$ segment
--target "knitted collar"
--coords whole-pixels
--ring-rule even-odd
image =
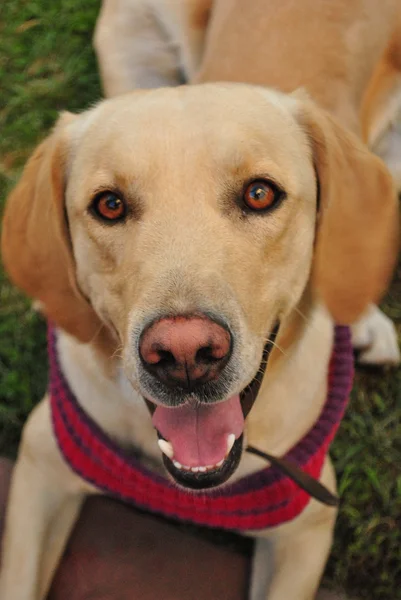
[[[50,375],[50,398],[54,433],[61,453],[71,469],[82,478],[107,494],[144,510],[170,518],[199,525],[238,531],[266,529],[290,521],[302,512],[310,500],[310,496],[273,465],[221,488],[195,493],[178,488],[172,482],[142,466],[137,458],[120,447],[108,436],[82,408],[73,394],[61,370],[57,352],[55,331],[49,327],[48,344]],[[284,457],[317,480],[320,475],[326,455],[346,409],[353,378],[353,357],[349,328],[336,325],[333,351],[329,366],[327,399],[318,420],[306,435]]]

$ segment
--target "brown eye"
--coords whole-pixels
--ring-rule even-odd
[[[101,192],[95,199],[92,207],[96,215],[104,220],[111,221],[117,221],[123,219],[126,214],[126,206],[124,201],[116,194],[112,192]]]
[[[248,208],[252,209],[254,211],[262,211],[272,207],[281,195],[279,190],[272,184],[264,180],[255,180],[246,187],[244,194],[243,199]]]

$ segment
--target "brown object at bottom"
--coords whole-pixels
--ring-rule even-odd
[[[71,537],[63,559],[55,577],[48,600],[157,600],[161,598],[165,600],[245,600],[248,583],[249,558],[239,553],[195,536],[159,518],[143,514],[105,497],[92,497],[86,502],[80,519]]]
[[[72,534],[52,585],[48,600],[160,600],[245,600],[251,559],[244,554],[198,536],[159,518],[136,511],[120,503],[105,497],[92,497],[87,500],[79,520]],[[12,462],[0,457],[0,533],[1,537],[6,502],[12,468]]]

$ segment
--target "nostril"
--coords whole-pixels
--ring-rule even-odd
[[[216,349],[211,345],[200,348],[196,353],[195,360],[196,363],[207,363],[212,364],[220,361],[224,357],[226,353],[222,352],[216,352]]]
[[[164,361],[168,362],[173,358],[170,351],[165,349],[161,344],[147,340],[141,341],[139,348],[139,353],[142,360],[147,364],[151,366],[155,366]]]
[[[166,367],[175,365],[176,361],[174,356],[170,351],[164,350],[160,350],[158,351],[159,359],[156,364],[159,366]]]
[[[155,366],[166,367],[172,366],[177,362],[172,352],[158,347],[153,347],[150,351],[145,353],[141,352],[141,356],[145,363],[151,366]]]

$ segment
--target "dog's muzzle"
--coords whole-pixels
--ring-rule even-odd
[[[232,339],[229,331],[218,323],[207,322],[206,329],[199,317],[189,322],[179,320],[180,336],[174,328],[177,318],[162,320],[150,326],[150,339],[143,335],[140,346],[143,360],[162,362],[161,369],[175,369],[168,376],[169,381],[178,379],[178,399],[176,407],[146,400],[152,415],[152,421],[158,433],[160,446],[166,468],[178,484],[190,489],[205,489],[220,485],[227,481],[235,471],[241,458],[245,420],[257,396],[267,364],[269,355],[277,334],[278,326],[274,330],[265,346],[261,363],[252,382],[240,393],[220,402],[212,402],[208,396],[202,398],[199,392],[206,383],[202,374],[193,389],[199,393],[192,399],[190,390],[193,380],[190,373],[199,368],[195,365],[198,354],[205,369],[210,369],[206,380],[210,387],[217,378],[215,361],[218,361],[217,372],[221,373],[227,363],[232,351]],[[184,365],[189,364],[187,380],[179,375],[180,362]],[[184,401],[180,401],[180,392],[187,387]],[[158,375],[165,384],[166,374]],[[181,338],[184,332],[184,343]]]

